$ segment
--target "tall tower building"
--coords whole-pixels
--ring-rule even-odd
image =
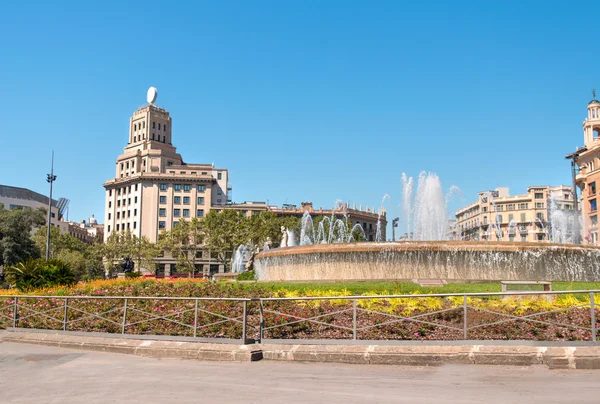
[[[174,227],[180,221],[203,216],[208,210],[226,205],[228,201],[228,170],[215,168],[213,164],[189,164],[184,161],[172,143],[172,119],[168,111],[155,105],[157,93],[155,88],[149,88],[147,98],[148,104],[136,110],[130,120],[128,141],[123,152],[116,159],[115,177],[103,184],[106,191],[105,216],[105,240],[116,232],[129,230],[138,237],[145,236],[152,242],[157,242],[160,232]]]
[[[587,104],[587,116],[584,120],[582,126],[584,137],[584,146],[577,149],[577,151],[566,156],[568,159],[572,159],[574,163],[579,169],[575,176],[575,182],[577,186],[581,191],[580,208],[582,213],[583,237],[583,243],[595,244],[599,244],[598,223],[598,201],[597,188],[600,184],[600,102],[595,99],[595,91],[593,91],[594,99]]]

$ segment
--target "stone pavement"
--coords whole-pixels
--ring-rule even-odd
[[[37,345],[2,342],[0,346],[0,400],[1,404],[44,403],[78,404],[135,403],[212,403],[227,404],[240,403],[293,404],[342,403],[346,404],[363,403],[476,404],[545,403],[598,403],[597,387],[600,370],[549,370],[542,366],[517,367],[499,366],[442,365],[434,367],[304,363],[274,362],[215,362],[173,359],[160,359],[103,352],[95,352]]]

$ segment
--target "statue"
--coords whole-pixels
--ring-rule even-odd
[[[263,247],[264,252],[265,251],[267,251],[271,249],[272,242],[270,238],[271,237],[267,237]]]
[[[282,238],[280,245],[280,248],[284,248],[288,247],[288,236],[287,229],[283,226],[281,226]]]
[[[129,257],[125,257],[122,262],[121,265],[121,269],[123,273],[126,273],[133,272],[134,268],[134,261]]]
[[[256,256],[260,251],[258,246],[256,246],[256,248],[252,251],[248,260],[245,265],[245,271],[250,271],[254,268],[253,267],[254,260]]]

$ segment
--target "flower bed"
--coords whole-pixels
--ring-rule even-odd
[[[30,298],[9,290],[9,296],[0,299],[0,327],[13,326],[14,299],[18,298],[18,327],[61,330],[64,326],[66,297],[86,296],[91,297],[118,297],[114,299],[69,299],[67,314],[67,330],[121,333],[126,309],[125,333],[208,337],[215,338],[242,338],[243,300],[198,300],[198,309],[193,298],[234,299],[316,296],[341,298],[324,300],[262,300],[265,338],[288,339],[353,339],[354,315],[353,300],[342,299],[349,291],[309,290],[302,292],[264,288],[260,284],[214,283],[192,279],[164,280],[128,279],[123,280],[96,281],[65,288],[55,288],[32,291],[27,295],[47,296],[51,298]],[[534,298],[504,299],[497,296],[476,298],[467,299],[467,338],[475,340],[591,340],[591,312],[589,295],[563,294],[550,302],[541,297]],[[365,298],[356,300],[356,337],[363,340],[463,340],[464,310],[462,296],[452,297],[425,296],[396,298]],[[259,338],[260,301],[247,301],[248,338]],[[163,297],[168,299],[134,299],[137,297]],[[192,300],[178,300],[177,297],[188,297]],[[596,309],[595,316],[597,321],[600,313]],[[376,293],[365,293],[371,297]]]

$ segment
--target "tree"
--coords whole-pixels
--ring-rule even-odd
[[[50,232],[50,257],[58,259],[63,262],[71,269],[75,272],[76,276],[80,279],[89,274],[89,267],[95,267],[98,261],[90,260],[90,255],[88,251],[90,246],[69,234],[61,233],[57,227],[51,227]],[[33,236],[34,241],[41,252],[41,256],[45,256],[46,248],[46,238],[47,236],[45,228],[40,228]]]
[[[246,244],[249,240],[249,233],[247,223],[247,218],[240,212],[232,210],[224,210],[218,213],[212,209],[205,217],[203,221],[205,238],[204,238],[205,248],[208,248],[211,253],[216,253],[218,262],[223,263],[227,269],[227,262],[233,252],[240,244]]]
[[[0,207],[0,265],[9,266],[28,259],[40,257],[40,251],[31,237],[32,230],[37,226],[42,226],[44,223],[44,215],[42,211],[28,208],[8,210]]]
[[[53,259],[47,261],[40,259],[29,259],[7,267],[6,272],[6,280],[20,290],[25,291],[43,287],[67,285],[73,285],[76,281],[76,275],[67,264],[59,260]]]
[[[261,212],[260,214],[250,216],[246,221],[248,240],[254,244],[262,247],[269,237],[272,241],[274,247],[278,246],[282,237],[281,227],[283,226],[289,230],[293,230],[297,233],[300,229],[300,219],[292,216],[288,216],[280,217],[271,212]]]
[[[144,268],[155,274],[155,260],[158,256],[160,252],[156,245],[152,243],[144,236],[138,237],[128,230],[123,232],[116,232],[110,235],[105,244],[100,247],[102,254],[106,260],[108,272],[111,273],[120,267],[121,260],[127,257],[131,258],[135,263],[139,273]]]
[[[188,221],[184,220],[179,221],[178,225],[170,230],[160,234],[159,246],[166,251],[176,260],[177,270],[184,273],[193,274],[196,268],[197,250],[202,245],[204,237],[203,226],[203,220],[195,217]]]

